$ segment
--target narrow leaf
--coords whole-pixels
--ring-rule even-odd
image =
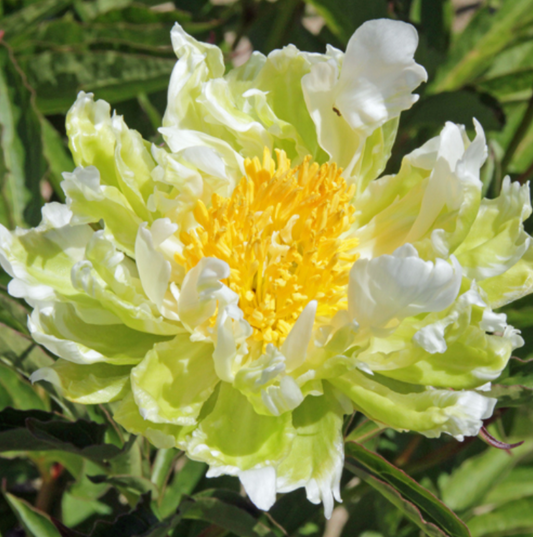
[[[468,459],[445,480],[440,480],[441,496],[444,502],[456,511],[462,511],[479,504],[495,485],[525,456],[533,451],[533,441],[529,441],[511,451],[511,455],[504,451],[490,448],[479,455]]]
[[[4,177],[0,177],[0,216],[3,224],[9,227],[29,225],[38,225],[41,216],[40,211],[41,202],[40,184],[46,165],[42,155],[42,146],[39,117],[34,107],[33,96],[18,67],[11,51],[5,43],[0,42],[0,171]]]
[[[48,516],[33,507],[25,501],[9,493],[4,493],[5,498],[27,533],[31,537],[62,537]]]
[[[469,533],[465,524],[442,502],[426,489],[419,484],[404,472],[393,465],[376,453],[370,451],[358,444],[349,441],[345,447],[347,456],[353,458],[349,464],[355,463],[376,478],[391,486],[406,500],[412,503],[421,513],[424,519],[429,523],[433,524],[447,535],[454,537],[468,537]]]
[[[432,93],[459,89],[484,73],[494,61],[494,57],[520,39],[522,33],[526,30],[533,20],[533,0],[504,0],[496,10],[493,5],[486,5],[480,9],[468,26],[454,44],[451,49],[446,62],[439,71],[439,76],[431,87]]]
[[[434,524],[426,520],[420,511],[413,502],[405,499],[395,488],[384,481],[376,478],[350,464],[346,464],[347,468],[362,479],[380,493],[412,521],[417,526],[427,535],[431,537],[447,537],[452,534],[447,534]]]
[[[182,502],[179,509],[184,519],[200,520],[214,524],[240,537],[276,537],[274,532],[265,525],[259,521],[248,512],[243,509],[214,497],[207,497],[198,495]]]
[[[116,457],[131,447],[131,442],[125,444],[122,449],[114,445],[104,443],[105,426],[84,420],[70,422],[53,413],[35,410],[24,411],[7,408],[0,412],[0,452],[17,451],[41,451],[58,450],[76,454],[90,459],[99,462]]]
[[[509,535],[514,535],[525,534],[530,535],[533,531],[533,497],[529,497],[510,502],[492,512],[487,513],[476,516],[468,523],[473,537],[499,537]]]

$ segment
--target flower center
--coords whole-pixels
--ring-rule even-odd
[[[176,260],[189,271],[204,257],[215,257],[228,263],[231,272],[226,284],[239,295],[239,306],[254,331],[253,338],[264,343],[281,344],[304,308],[312,299],[318,302],[317,316],[332,317],[340,308],[346,308],[346,290],[350,269],[358,256],[352,251],[359,242],[353,238],[341,238],[354,221],[354,209],[350,203],[355,190],[353,185],[348,187],[335,163],[320,166],[307,157],[302,164],[293,168],[283,151],[277,151],[277,165],[266,148],[262,162],[257,158],[245,162],[246,175],[240,181],[229,199],[213,194],[211,207],[207,208],[200,200],[193,213],[199,226],[180,235],[184,248],[181,254],[176,255]]]

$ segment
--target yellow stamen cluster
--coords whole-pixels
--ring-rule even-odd
[[[318,302],[317,316],[332,316],[340,309],[346,307],[346,289],[350,268],[358,256],[353,252],[358,240],[340,238],[350,227],[354,220],[354,209],[349,203],[354,193],[354,187],[348,187],[336,165],[311,163],[310,156],[299,166],[292,168],[284,152],[277,151],[278,167],[267,149],[262,162],[257,158],[245,162],[246,175],[241,180],[229,199],[214,194],[209,208],[199,201],[193,213],[199,225],[191,231],[182,233],[180,237],[184,245],[182,255],[176,255],[176,261],[190,271],[203,257],[215,257],[228,263],[232,272],[226,284],[239,295],[239,306],[244,313],[245,318],[254,329],[254,339],[266,343],[281,344],[305,306],[315,298]]]

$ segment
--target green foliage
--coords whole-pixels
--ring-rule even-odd
[[[327,43],[343,49],[354,30],[368,19],[389,17],[415,23],[421,37],[417,57],[431,75],[417,106],[404,115],[388,169],[397,171],[401,156],[439,132],[444,120],[471,125],[476,117],[488,132],[490,156],[482,175],[488,196],[497,194],[505,173],[522,183],[533,177],[533,0],[492,0],[471,8],[472,20],[462,31],[453,30],[456,9],[450,0],[240,0],[212,3],[208,0],[177,0],[165,3],[155,0],[4,0],[0,5],[0,222],[8,227],[37,225],[43,201],[63,201],[61,173],[75,168],[65,141],[65,116],[80,89],[110,102],[148,140],[159,143],[158,127],[166,105],[166,90],[175,59],[168,37],[175,21],[198,39],[218,43],[229,66],[239,59],[235,49],[248,38],[254,49],[265,53],[291,43],[307,51],[323,51]],[[55,359],[28,337],[26,306],[9,296],[3,286],[0,290],[0,473],[4,495],[0,499],[0,535],[39,537],[142,537],[235,535],[244,537],[317,536],[327,531],[321,508],[308,502],[301,490],[280,497],[268,516],[260,512],[240,493],[236,478],[205,478],[206,465],[186,459],[177,449],[158,450],[126,433],[112,420],[109,406],[84,407],[66,402],[51,385],[33,386],[27,377],[38,368],[51,365]],[[327,525],[328,535],[373,537],[450,536],[492,537],[533,534],[533,410],[533,312],[533,303],[526,298],[506,310],[510,322],[522,330],[527,344],[490,389],[500,409],[489,429],[492,436],[506,442],[526,441],[510,453],[483,445],[482,440],[432,440],[387,430],[359,416],[346,425],[347,471],[342,482],[344,522]]]

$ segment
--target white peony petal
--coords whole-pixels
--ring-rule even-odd
[[[154,221],[151,226],[150,230],[154,247],[158,247],[166,240],[173,235],[178,228],[176,224],[171,222],[169,218],[163,218]]]
[[[260,509],[264,511],[268,511],[276,501],[276,469],[270,465],[262,468],[245,470],[239,473],[239,479],[251,501]]]
[[[139,227],[135,244],[135,248],[136,264],[139,272],[139,276],[144,290],[149,299],[156,304],[159,310],[161,310],[162,304],[169,285],[171,266],[162,253],[156,250],[151,232],[146,229],[146,222]]]
[[[290,376],[282,376],[279,381],[279,385],[272,385],[261,391],[261,398],[263,403],[272,415],[278,416],[286,412],[291,411],[298,407],[303,402],[304,397],[300,388],[295,380]]]
[[[182,322],[194,331],[203,330],[203,339],[209,339],[214,343],[215,349],[213,355],[216,372],[220,379],[227,382],[234,382],[234,366],[239,364],[242,357],[247,351],[246,340],[252,333],[252,328],[244,319],[244,314],[238,306],[238,295],[219,281],[229,276],[229,266],[224,262],[215,258],[202,258],[196,266],[188,272],[184,280],[179,297],[178,306],[178,313]],[[218,306],[218,311],[214,330],[210,327],[201,325],[215,314]],[[192,337],[199,335],[194,333]]]
[[[415,27],[402,22],[383,19],[364,23],[354,34],[348,44],[340,75],[335,102],[339,111],[353,129],[363,128],[370,132],[412,106],[419,98],[411,93],[422,82],[427,81],[427,74],[424,68],[414,62],[414,54],[418,44],[418,37]]]
[[[309,74],[302,77],[302,87],[307,108],[316,128],[319,144],[335,162],[344,169],[344,176],[349,177],[361,155],[366,140],[375,130],[407,109],[419,98],[411,93],[427,76],[423,67],[415,63],[413,57],[418,41],[416,30],[403,22],[384,20],[368,21],[358,29],[350,40],[343,60],[336,54],[325,62],[313,63]]]
[[[187,273],[183,282],[180,292],[178,306],[178,313],[182,322],[193,329],[207,320],[216,312],[216,296],[218,292],[222,290],[224,285],[219,281],[229,276],[229,266],[223,261],[213,258],[202,258],[196,266]]]
[[[371,260],[361,259],[355,262],[351,270],[348,292],[348,307],[351,317],[357,321],[361,328],[387,328],[391,321],[399,322],[403,318],[425,312],[440,311],[450,306],[458,295],[462,276],[461,267],[452,256],[452,265],[441,259],[437,259],[435,263],[420,259],[416,250],[412,245],[407,244],[397,249],[392,255],[383,255]]]
[[[307,349],[311,340],[313,328],[317,307],[317,300],[311,300],[301,313],[288,335],[281,348],[281,351],[286,358],[286,367],[289,372],[295,369],[305,361]]]

